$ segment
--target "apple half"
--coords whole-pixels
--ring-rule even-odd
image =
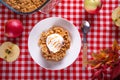
[[[92,14],[96,14],[102,7],[102,0],[84,0],[84,7],[87,12]]]
[[[119,27],[120,27],[120,5],[119,7],[115,8],[112,13],[112,19],[115,25]]]
[[[18,45],[15,44],[11,42],[6,42],[2,43],[2,45],[0,47],[0,58],[1,58],[6,61],[8,62],[12,62],[16,60],[19,56],[20,52],[20,50],[18,46]]]

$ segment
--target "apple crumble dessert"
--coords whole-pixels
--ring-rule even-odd
[[[4,0],[4,2],[5,2],[13,8],[21,12],[31,12],[38,8],[39,7],[47,1],[45,0]]]
[[[43,57],[47,60],[59,61],[59,60],[63,59],[66,54],[66,52],[70,47],[70,43],[71,41],[70,36],[67,30],[61,27],[55,26],[53,28],[52,26],[49,30],[42,32],[42,34],[40,36],[39,42],[38,43],[41,48],[42,54]]]

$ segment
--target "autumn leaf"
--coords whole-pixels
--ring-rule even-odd
[[[120,51],[120,46],[118,44],[116,40],[114,40],[114,41],[111,48],[103,49],[100,50],[96,53],[92,53],[91,55],[93,59],[92,60],[88,60],[87,63],[89,65],[93,68],[91,69],[97,69],[97,70],[93,75],[93,79],[97,79],[96,78],[101,80],[101,79],[103,76],[104,71],[109,67],[111,69],[113,69],[112,73],[112,77],[113,79],[117,77],[119,74],[120,76],[120,62],[119,55],[120,55],[118,51],[119,49]]]
[[[112,45],[112,50],[116,51],[114,50],[120,50],[120,46],[118,44],[116,40],[115,39]]]
[[[92,69],[98,68],[102,65],[101,61],[94,60],[90,60],[86,63],[92,66],[90,67],[94,68]]]
[[[94,60],[91,60],[87,61],[87,65],[88,64],[92,66],[97,66],[95,65],[99,64],[99,61]]]
[[[117,66],[114,67],[111,73],[112,80],[113,79],[114,79],[120,75],[120,63],[118,63]]]
[[[96,69],[101,67],[102,63],[98,63],[98,64],[91,68]]]
[[[106,50],[102,50],[102,48],[99,52],[100,55],[104,58],[108,57],[107,48]]]
[[[92,56],[94,60],[100,60],[104,58],[105,57],[100,54],[96,53],[92,53]]]
[[[115,39],[112,45],[112,50],[115,50],[118,45],[117,41]]]
[[[120,46],[117,46],[117,50],[120,50]]]

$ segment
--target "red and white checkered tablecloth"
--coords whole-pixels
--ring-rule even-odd
[[[88,35],[88,58],[91,58],[91,52],[95,52],[102,48],[106,48],[111,47],[111,45],[114,39],[116,39],[120,44],[120,28],[119,28],[115,26],[114,25],[112,21],[111,16],[112,11],[115,7],[120,6],[120,0],[103,0],[103,6],[99,13],[95,15],[93,15],[86,13],[83,7],[83,1],[85,0],[61,0],[61,4],[60,2],[49,14],[43,14],[40,12],[35,13],[30,15],[19,15],[14,13],[8,9],[3,5],[0,2],[0,44],[1,44],[6,41],[10,41],[15,43],[19,45],[21,52],[19,57],[16,61],[12,63],[8,63],[5,61],[1,59],[0,60],[0,80],[45,80],[92,80],[91,77],[92,73],[93,75],[94,70],[82,68],[82,64],[81,63],[82,59],[81,57],[82,53],[82,49],[81,51],[78,58],[77,59],[73,64],[66,68],[62,70],[55,70],[57,71],[47,70],[45,69],[36,64],[31,57],[28,51],[28,37],[31,30],[36,23],[43,19],[54,16],[57,16],[68,19],[69,20],[77,27],[80,32],[82,38],[81,31],[79,28],[79,26],[83,20],[87,20],[90,21],[91,27],[91,29]],[[8,37],[4,36],[4,25],[7,20],[12,19],[12,18],[19,19],[23,22],[24,26],[24,31],[21,37],[15,38],[16,39],[10,38],[6,38]],[[104,80],[110,80],[109,70],[108,69],[105,76],[104,74]]]

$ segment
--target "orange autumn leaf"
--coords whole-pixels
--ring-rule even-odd
[[[110,55],[106,58],[106,62],[110,62],[115,61],[119,59],[119,54],[116,52],[109,52],[108,54]]]
[[[99,62],[94,60],[91,60],[87,61],[88,64],[92,66],[94,66],[98,64]]]
[[[112,65],[110,64],[114,61],[107,61],[106,64],[108,65]]]
[[[120,46],[118,44],[116,40],[114,40],[112,47],[113,50],[118,49],[116,50],[120,50]]]
[[[116,61],[119,59],[119,53],[118,55],[117,53],[113,55],[113,60]]]
[[[119,58],[118,54],[113,54],[115,55],[111,55],[107,58],[106,63],[107,65],[111,65],[111,63],[116,62],[117,62],[117,61]]]
[[[109,63],[114,61],[114,57],[113,59],[114,54],[110,53],[109,52],[109,56],[104,60],[104,63]]]
[[[102,65],[102,64],[103,63],[99,63],[91,68],[95,69],[98,68]]]
[[[99,53],[92,53],[92,55],[93,59],[98,60],[104,59],[104,56]]]
[[[120,50],[120,46],[117,46],[117,50]]]
[[[112,64],[118,61],[119,57],[118,49],[119,50],[120,50],[120,46],[118,46],[118,44],[116,40],[115,39],[112,45],[112,50],[111,48],[107,49],[102,49],[98,51],[100,52],[96,53],[92,53],[92,55],[91,55],[93,58],[93,60],[88,60],[88,64],[92,66],[91,67],[95,68],[99,68],[100,66],[107,65],[112,66]]]
[[[100,63],[100,61],[93,60],[89,60],[88,62],[87,60],[87,64],[91,65],[93,67]]]
[[[119,48],[118,44],[116,40],[115,39],[112,45],[112,50],[115,50]]]
[[[104,58],[106,58],[108,55],[107,50],[102,50],[102,48],[99,52],[100,55]]]

